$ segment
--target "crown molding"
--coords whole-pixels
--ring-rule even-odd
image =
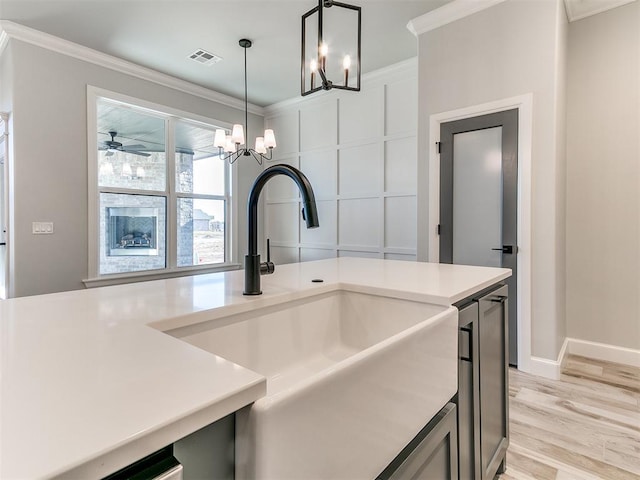
[[[362,75],[362,88],[369,87],[378,83],[390,82],[396,79],[408,78],[412,75],[417,77],[418,69],[418,60],[416,56],[408,59],[367,73]],[[272,116],[290,108],[294,108],[304,102],[308,102],[323,98],[324,96],[344,92],[340,90],[336,90],[322,91],[322,90],[309,97],[298,96],[281,101],[264,107],[265,117]],[[349,93],[344,94],[349,95]]]
[[[637,0],[601,0],[597,1],[593,0],[588,1],[586,0],[564,0],[567,15],[569,22],[571,22],[585,18],[635,1]]]
[[[418,61],[418,57],[411,57],[411,58],[389,65],[367,73],[363,75],[363,82],[370,84],[380,81],[388,81],[393,76],[404,76],[413,73],[417,76]]]
[[[0,55],[10,39],[14,39],[41,47],[52,51],[144,80],[240,110],[244,110],[244,101],[160,72],[75,43],[7,20],[0,20]],[[248,111],[253,114],[264,116],[264,108],[254,104],[248,103]]]
[[[455,0],[418,17],[408,22],[407,27],[410,32],[417,36],[440,27],[494,6],[506,0]]]

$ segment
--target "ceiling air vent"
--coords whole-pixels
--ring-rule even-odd
[[[207,65],[211,65],[218,62],[222,60],[222,57],[216,55],[212,53],[206,51],[202,49],[199,49],[189,55],[189,58],[201,64]]]

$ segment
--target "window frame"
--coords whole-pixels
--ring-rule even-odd
[[[207,117],[88,85],[87,90],[88,204],[88,278],[83,281],[86,287],[90,287],[132,282],[238,269],[240,265],[237,260],[237,202],[234,194],[237,190],[237,166],[225,163],[225,195],[200,194],[189,192],[177,192],[176,183],[175,125],[179,121],[214,130],[221,127],[230,132],[231,123]],[[110,102],[122,104],[163,119],[165,123],[166,180],[164,191],[131,189],[122,187],[99,187],[97,117],[97,104],[100,99]],[[106,274],[100,274],[100,193],[125,194],[133,194],[164,197],[166,203],[165,268],[158,269]],[[177,266],[177,205],[180,198],[225,200],[225,263],[183,266]]]

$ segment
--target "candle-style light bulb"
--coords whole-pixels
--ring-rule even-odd
[[[318,64],[316,59],[312,59],[310,62],[311,80],[311,89],[315,89],[315,77],[318,70]]]
[[[351,65],[351,59],[349,55],[345,55],[343,59],[344,77],[344,86],[348,86],[349,70],[349,69]]]
[[[321,67],[324,72],[326,72],[326,67],[328,52],[328,47],[326,43],[322,43],[320,46],[319,52],[321,57]]]

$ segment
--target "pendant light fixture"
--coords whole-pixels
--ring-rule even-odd
[[[355,91],[360,91],[361,75],[361,7],[331,0],[318,0],[318,5],[304,14],[302,18],[301,90],[301,95],[305,96],[320,90],[329,90],[333,88]],[[334,27],[329,30],[328,26]],[[334,81],[330,79],[333,75]]]
[[[276,146],[276,140],[272,129],[265,129],[263,137],[256,137],[254,148],[248,148],[245,143],[245,131],[248,136],[248,127],[247,72],[247,49],[252,46],[252,42],[247,39],[240,39],[239,44],[244,50],[244,85],[245,89],[244,93],[245,107],[245,125],[238,124],[234,124],[230,135],[223,129],[216,129],[214,139],[214,146],[219,149],[219,154],[224,160],[228,160],[232,165],[240,156],[252,156],[261,166],[264,160],[270,160],[272,157],[272,151]]]

